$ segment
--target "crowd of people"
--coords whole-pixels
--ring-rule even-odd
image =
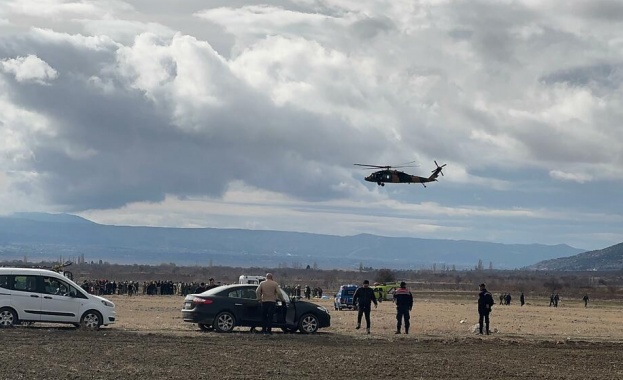
[[[206,286],[205,283],[191,282],[157,281],[119,281],[103,279],[97,280],[84,280],[80,286],[89,293],[102,296],[107,295],[125,295],[129,296],[138,295],[147,295],[151,296],[158,295],[179,295],[183,296],[198,292],[201,288]],[[220,282],[214,286],[222,285]]]
[[[216,282],[214,278],[210,278],[207,283],[203,282],[178,282],[167,280],[141,281],[118,281],[105,279],[91,280],[84,280],[81,286],[88,293],[102,296],[107,295],[126,295],[130,296],[137,295],[177,295],[184,296],[195,293],[200,293],[215,287],[223,285],[220,281]],[[315,287],[296,285],[284,285],[282,288],[289,297],[302,299],[322,298],[324,290],[320,287]]]

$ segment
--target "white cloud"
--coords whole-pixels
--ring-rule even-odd
[[[7,73],[13,74],[18,82],[31,82],[41,84],[47,84],[58,77],[58,72],[45,62],[35,55],[29,55],[25,57],[19,57],[0,61],[1,66],[3,71]]]
[[[128,11],[133,8],[125,1],[107,0],[95,1],[83,0],[79,1],[65,0],[11,0],[5,5],[8,11],[16,14],[44,18],[50,18],[57,19],[83,17],[100,17],[108,15],[114,11]]]
[[[579,183],[583,183],[588,182],[592,180],[592,176],[587,174],[581,173],[568,173],[561,171],[557,170],[553,170],[549,173],[552,178],[565,181],[570,181]]]
[[[105,35],[95,36],[91,36],[79,34],[74,34],[60,33],[49,29],[35,28],[31,28],[31,36],[34,38],[50,44],[65,44],[65,43],[77,48],[98,51],[103,51],[118,47],[118,44],[109,37]]]

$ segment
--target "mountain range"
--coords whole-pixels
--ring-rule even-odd
[[[289,267],[348,268],[371,267],[376,268],[429,269],[434,265],[439,269],[454,267],[458,269],[475,268],[480,261],[485,269],[491,264],[494,269],[512,269],[534,265],[543,260],[573,256],[585,251],[568,245],[506,244],[474,241],[391,237],[363,234],[351,236],[340,236],[295,232],[206,228],[177,228],[118,226],[98,224],[78,216],[69,214],[17,213],[0,218],[0,261],[25,259],[29,261],[56,260],[60,258],[84,257],[86,261],[100,261],[124,264],[150,264],[173,263],[180,265],[215,265],[248,267],[255,266],[270,267],[285,266]]]
[[[563,257],[549,260],[545,260],[533,265],[529,266],[528,269],[541,270],[574,271],[588,271],[592,270],[597,271],[623,270],[623,242],[615,245],[599,250],[595,250],[582,253],[568,257]]]

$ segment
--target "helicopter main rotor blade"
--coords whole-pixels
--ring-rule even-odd
[[[386,166],[377,165],[359,164],[354,164],[355,166],[359,166],[369,168],[377,168],[381,169],[386,168],[391,168],[391,166],[384,165]]]
[[[394,168],[403,167],[418,167],[419,165],[415,163],[418,162],[414,160],[414,161],[407,162],[396,165],[398,166],[393,166]]]

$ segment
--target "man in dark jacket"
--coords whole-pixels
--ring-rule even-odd
[[[413,302],[413,298],[412,294],[406,286],[406,284],[404,281],[400,283],[400,287],[396,289],[393,296],[397,311],[396,317],[397,321],[397,328],[395,334],[401,334],[401,322],[404,317],[405,334],[409,334],[410,320],[410,311],[412,310]]]
[[[378,305],[377,300],[373,289],[369,287],[369,281],[364,279],[362,287],[358,287],[353,296],[353,304],[357,305],[358,309],[357,324],[356,329],[360,329],[361,323],[362,315],[365,315],[366,323],[366,330],[369,335],[370,333],[370,317],[371,305],[372,301],[375,305],[375,309]]]
[[[484,283],[479,285],[480,291],[478,301],[479,323],[479,333],[483,335],[483,318],[486,325],[486,334],[489,335],[490,333],[490,322],[489,315],[491,311],[492,306],[494,305],[494,301],[492,295],[488,292]]]
[[[215,282],[214,278],[210,278],[209,280],[209,284],[206,286],[206,290],[209,290],[217,287],[219,286],[215,284]]]
[[[205,284],[203,282],[196,288],[194,293],[198,294],[201,293],[206,292],[204,291],[208,290]]]

